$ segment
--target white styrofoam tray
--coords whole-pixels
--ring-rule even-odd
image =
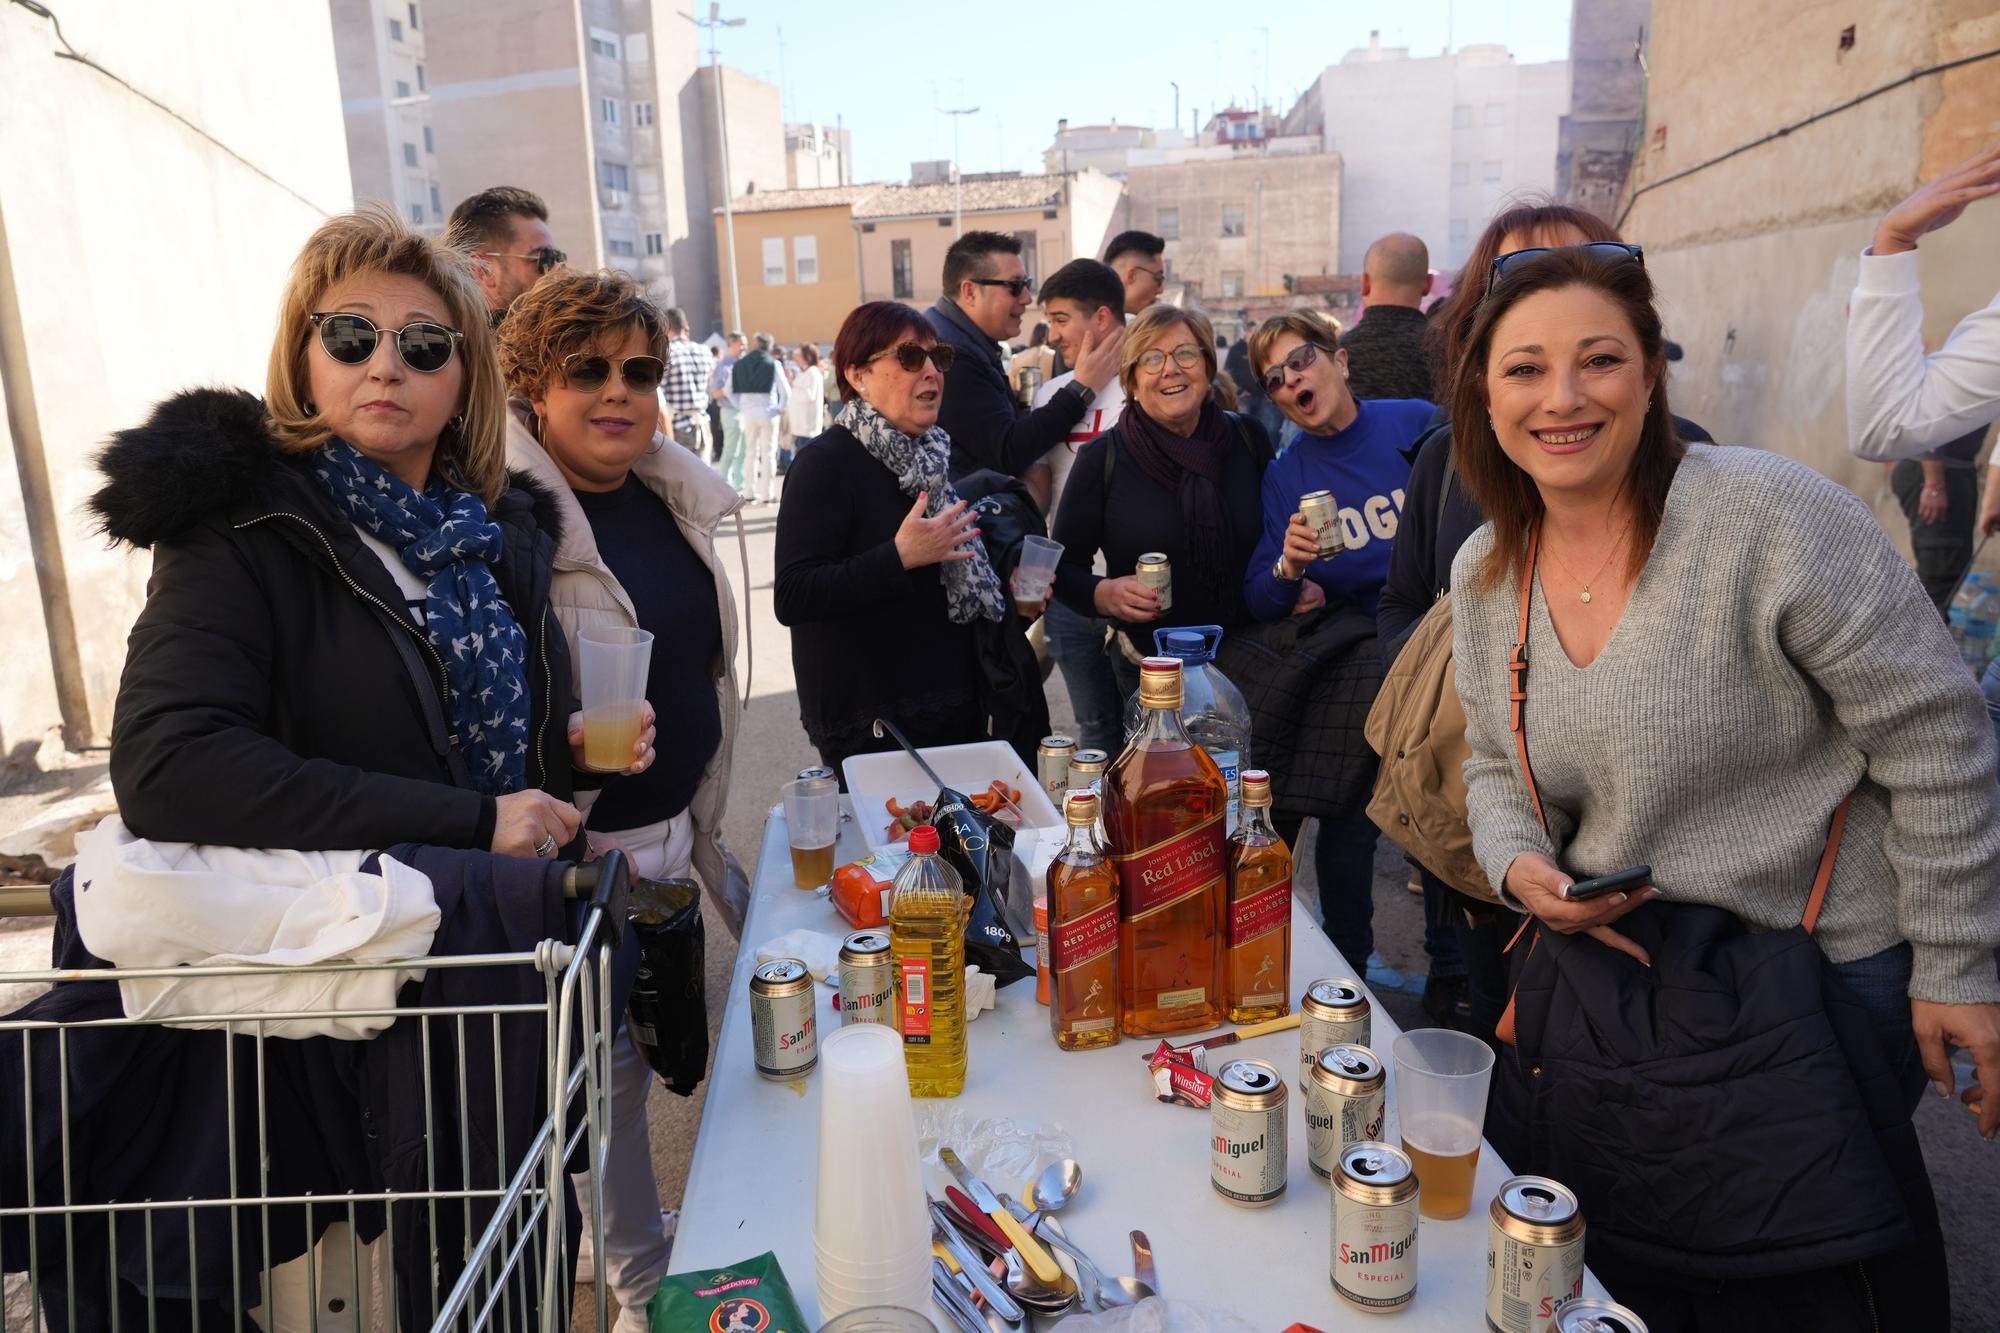
[[[1015,856],[1037,885],[1063,841],[1063,821],[1044,789],[1011,746],[998,740],[918,749],[919,753],[944,783],[970,797],[988,788],[996,778],[1021,791],[1022,824],[1015,829]],[[937,787],[905,752],[899,750],[853,755],[842,761],[843,773],[861,831],[871,847],[905,846],[888,840],[884,832],[893,819],[886,811],[886,801],[893,796],[904,807],[915,801],[936,801]]]

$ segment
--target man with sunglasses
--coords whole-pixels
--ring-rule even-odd
[[[1145,231],[1129,230],[1116,235],[1107,246],[1104,260],[1118,275],[1124,287],[1124,308],[1128,320],[1159,300],[1164,288],[1165,272],[1163,255],[1165,240]]]
[[[491,319],[496,326],[513,302],[549,272],[566,264],[568,256],[556,246],[545,203],[535,194],[516,186],[491,187],[460,202],[454,209],[445,232],[445,243],[469,258],[472,271],[487,299]]]
[[[1033,284],[1026,272],[1019,239],[1001,233],[975,230],[965,233],[947,251],[943,272],[943,295],[925,315],[940,341],[953,347],[957,359],[948,371],[937,423],[951,439],[950,473],[954,478],[984,468],[1019,477],[1063,441],[1103,389],[1116,378],[1122,345],[1122,327],[1103,337],[1089,337],[1074,351],[1074,381],[1043,406],[1021,415],[1000,357],[1000,345],[1020,333],[1023,314],[1033,302]]]

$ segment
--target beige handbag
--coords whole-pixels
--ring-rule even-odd
[[[1374,794],[1366,810],[1370,818],[1416,861],[1454,889],[1487,903],[1501,903],[1473,854],[1466,812],[1467,791],[1462,767],[1470,753],[1464,711],[1455,687],[1451,598],[1447,593],[1427,612],[1389,668],[1366,721],[1365,736],[1381,760]]]

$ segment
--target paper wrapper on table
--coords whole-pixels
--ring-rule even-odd
[[[1214,1077],[1208,1073],[1205,1048],[1198,1046],[1177,1050],[1163,1040],[1148,1059],[1149,1074],[1156,1099],[1162,1102],[1204,1109],[1210,1106]]]
[[[759,963],[785,958],[795,959],[805,964],[815,979],[824,982],[833,980],[838,968],[838,958],[842,943],[841,937],[804,929],[796,929],[758,946],[755,957]]]
[[[985,974],[978,966],[968,966],[965,973],[963,990],[964,1006],[967,1022],[975,1020],[980,1012],[995,1008],[997,1000],[997,986],[994,978]]]

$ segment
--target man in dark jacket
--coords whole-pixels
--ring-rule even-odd
[[[999,355],[999,344],[1017,335],[1033,292],[1016,238],[991,231],[968,231],[946,251],[941,298],[925,315],[940,341],[953,345],[958,357],[947,374],[937,422],[951,440],[950,475],[955,478],[983,467],[1018,477],[1065,438],[1104,386],[1116,377],[1122,348],[1122,328],[1103,338],[1086,340],[1077,352],[1072,384],[1041,408],[1021,414]]]
[[[1358,399],[1416,399],[1438,401],[1423,346],[1427,323],[1420,306],[1431,285],[1427,250],[1421,238],[1405,233],[1393,233],[1376,240],[1365,253],[1362,279],[1363,315],[1341,338],[1341,346],[1348,354],[1350,392]]]

